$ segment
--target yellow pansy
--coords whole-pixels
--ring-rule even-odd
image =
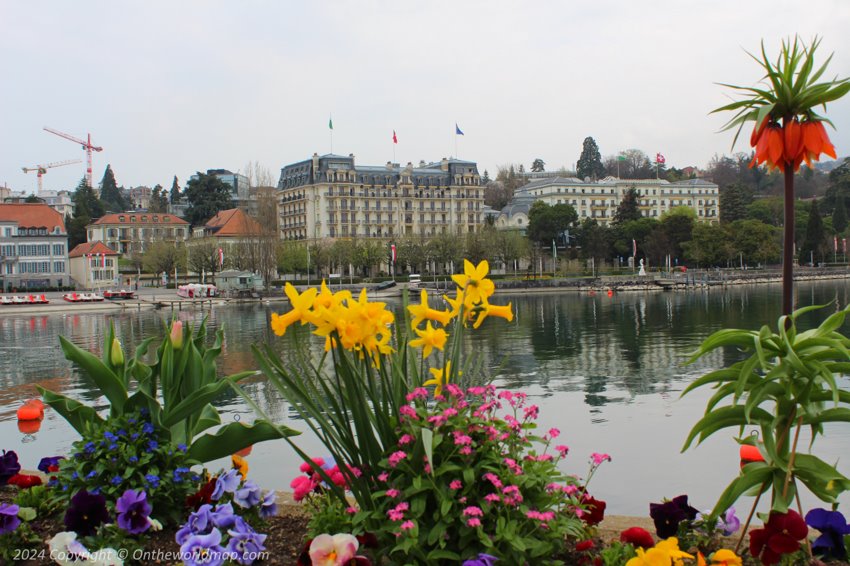
[[[232,468],[237,469],[239,473],[244,481],[247,477],[248,472],[249,468],[247,461],[242,457],[237,454],[231,455]]]
[[[493,294],[495,287],[492,281],[486,278],[489,271],[489,265],[487,260],[483,260],[476,266],[467,260],[464,260],[464,274],[457,274],[452,276],[453,281],[464,291],[468,299],[473,305],[484,301]]]
[[[452,312],[448,311],[440,311],[429,307],[428,296],[427,292],[424,288],[421,292],[420,305],[411,305],[407,307],[412,316],[411,326],[415,329],[425,320],[433,320],[440,323],[443,326],[447,326],[453,317]]]
[[[430,373],[434,376],[433,379],[428,380],[423,383],[424,386],[435,385],[434,393],[435,397],[441,395],[443,387],[448,384],[451,373],[451,361],[447,361],[445,369],[431,368],[429,369]]]
[[[743,563],[741,558],[731,550],[725,549],[720,549],[710,556],[711,563],[707,563],[701,553],[698,553],[698,559],[697,566],[742,566]]]
[[[683,558],[694,558],[693,556],[680,550],[678,546],[678,539],[675,537],[671,537],[663,541],[658,542],[653,548],[646,550],[640,548],[636,549],[637,556],[629,560],[625,566],[684,566]]]
[[[428,321],[424,330],[414,329],[419,338],[410,341],[410,346],[416,348],[423,347],[423,357],[429,357],[434,347],[442,351],[446,342],[448,335],[442,328],[434,329],[430,321]]]

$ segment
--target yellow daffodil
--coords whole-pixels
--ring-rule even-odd
[[[499,305],[492,305],[486,302],[477,310],[475,323],[473,324],[473,328],[477,329],[488,316],[493,316],[503,318],[510,322],[513,320],[513,311],[512,313],[511,303],[505,306]]]
[[[457,274],[452,276],[453,281],[463,290],[471,303],[476,304],[486,300],[493,294],[495,287],[492,281],[486,278],[489,271],[489,265],[487,260],[483,260],[476,266],[467,260],[464,260],[464,274]]]
[[[311,315],[310,311],[318,291],[314,288],[309,289],[300,294],[290,283],[286,283],[285,292],[292,306],[292,310],[282,315],[275,313],[272,314],[271,326],[276,335],[281,336],[285,334],[287,328],[291,325],[299,321],[303,324],[311,320]]]
[[[410,341],[410,346],[416,348],[423,347],[423,357],[429,357],[434,347],[442,351],[446,342],[448,335],[442,328],[434,329],[430,321],[428,321],[424,330],[414,329],[419,338]]]
[[[445,369],[430,368],[430,373],[434,376],[433,379],[428,380],[423,383],[424,386],[435,385],[434,393],[435,397],[441,395],[443,387],[448,384],[451,373],[451,361],[447,361]]]
[[[324,280],[322,280],[320,290],[313,303],[313,308],[318,309],[322,308],[327,309],[331,309],[344,301],[352,298],[351,292],[347,290],[342,290],[333,294],[327,286]]]
[[[244,481],[247,477],[248,472],[249,468],[247,461],[241,456],[237,454],[233,454],[231,457],[232,464],[232,468],[236,469],[239,473]]]
[[[421,303],[418,305],[411,305],[407,307],[412,316],[411,326],[415,330],[423,320],[433,320],[440,323],[443,326],[447,326],[453,317],[451,311],[440,311],[429,307],[428,296],[427,292],[424,288],[421,292]]]

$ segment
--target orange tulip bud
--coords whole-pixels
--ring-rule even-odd
[[[771,125],[765,134],[768,138],[767,147],[767,152],[768,164],[776,167],[782,164],[784,149],[784,138],[781,128],[775,125]]]
[[[761,137],[764,130],[767,125],[769,120],[767,115],[760,124],[755,124],[751,137],[750,141],[751,147],[755,147]]]
[[[807,154],[807,163],[811,165],[810,159],[817,160],[822,150],[823,140],[816,121],[807,121],[802,124],[802,133],[804,150]]]

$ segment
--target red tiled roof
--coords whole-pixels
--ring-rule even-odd
[[[204,229],[212,235],[218,237],[254,235],[258,234],[262,231],[259,223],[248,215],[241,209],[236,208],[219,212],[205,224]]]
[[[114,224],[125,225],[188,225],[189,223],[175,215],[166,213],[132,212],[107,214],[94,221],[92,225]],[[130,220],[135,216],[135,222]],[[157,217],[156,223],[152,218]],[[120,217],[124,217],[122,222]]]
[[[81,257],[87,254],[105,254],[108,256],[115,256],[120,255],[101,241],[95,241],[93,242],[88,242],[79,244],[69,252],[68,258]]]
[[[57,225],[63,234],[66,232],[63,216],[58,212],[47,205],[42,203],[10,203],[8,204],[0,204],[0,222],[16,222],[19,228],[46,228],[48,232],[53,232]]]

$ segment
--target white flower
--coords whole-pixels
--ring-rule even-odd
[[[148,522],[150,526],[151,531],[160,531],[163,529],[163,525],[158,520],[148,517]]]
[[[80,542],[76,540],[77,536],[75,532],[59,532],[48,541],[51,559],[61,566],[76,566],[83,562],[88,562],[91,555],[87,549]]]

